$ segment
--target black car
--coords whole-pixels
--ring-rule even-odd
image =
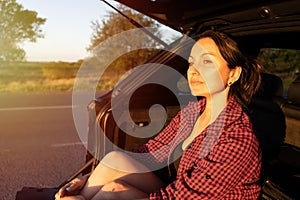
[[[190,38],[195,38],[204,31],[210,29],[224,32],[233,36],[249,56],[258,60],[265,69],[262,78],[261,90],[254,96],[249,107],[254,126],[261,135],[260,140],[263,152],[263,186],[262,199],[300,199],[300,193],[300,49],[299,41],[300,29],[300,0],[266,0],[222,1],[214,0],[208,1],[186,0],[115,0],[118,2],[136,10],[181,33],[181,37],[151,57],[144,66],[133,70],[111,91],[92,100],[88,106],[89,118],[87,138],[87,146],[86,165],[75,174],[69,180],[82,173],[87,173],[93,170],[103,156],[112,150],[119,148],[128,151],[140,145],[160,132],[184,105],[194,98],[190,93],[185,79],[188,66],[187,57],[194,41]],[[150,113],[161,112],[162,108],[164,112],[163,117],[152,117]],[[174,74],[164,70],[164,65],[173,68]],[[143,135],[143,127],[152,133]],[[136,131],[136,136],[127,133]]]

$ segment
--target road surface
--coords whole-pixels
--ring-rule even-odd
[[[71,175],[84,164],[85,148],[77,134],[72,115],[72,96],[71,92],[57,93],[35,93],[13,94],[0,94],[0,200],[11,200],[15,199],[16,191],[21,189],[23,186],[44,187],[56,187]]]

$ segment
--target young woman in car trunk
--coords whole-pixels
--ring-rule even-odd
[[[237,43],[225,34],[213,31],[206,31],[200,37],[192,48],[189,59],[188,80],[192,94],[197,97],[199,101],[189,103],[158,136],[134,151],[136,156],[128,155],[123,152],[115,151],[107,154],[90,176],[75,179],[66,185],[57,193],[56,198],[69,199],[184,199],[255,199],[259,197],[261,188],[260,184],[261,154],[258,140],[253,130],[251,122],[244,109],[260,85],[260,65],[246,58],[238,48]],[[164,182],[150,170],[157,165],[170,163],[173,157],[178,158],[179,162],[177,173],[174,179],[168,183]],[[182,156],[176,157],[178,150]]]

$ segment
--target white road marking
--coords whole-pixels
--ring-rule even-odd
[[[85,143],[81,142],[76,142],[72,143],[63,143],[57,144],[53,144],[50,146],[54,148],[61,147],[72,146],[81,145],[85,145]]]
[[[7,153],[11,152],[11,149],[4,149],[0,152],[3,153]]]
[[[42,106],[26,107],[16,107],[4,108],[0,108],[0,111],[14,111],[31,110],[44,110],[48,109],[46,110],[57,109],[69,109],[73,107],[72,105],[63,105],[59,106]]]

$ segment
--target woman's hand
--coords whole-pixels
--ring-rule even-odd
[[[65,185],[56,193],[55,198],[56,200],[66,196],[71,196],[79,194],[80,191],[84,186],[88,178],[88,176],[84,176],[82,177],[73,179],[73,180]]]

